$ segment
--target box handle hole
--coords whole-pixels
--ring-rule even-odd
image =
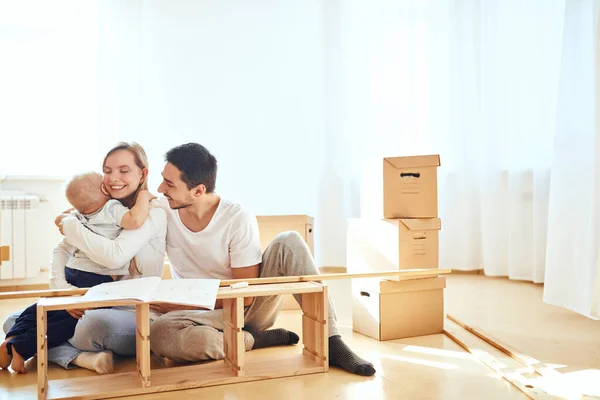
[[[367,292],[361,291],[360,294],[361,296],[370,297],[370,294]]]
[[[420,177],[420,173],[400,173],[400,177],[403,178],[418,178]]]

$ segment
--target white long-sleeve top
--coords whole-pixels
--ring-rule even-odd
[[[123,279],[154,276],[161,277],[164,265],[166,243],[167,221],[165,210],[159,204],[152,204],[148,217],[141,228],[134,230],[124,230],[114,239],[108,239],[89,230],[75,216],[69,216],[63,219],[63,232],[68,243],[84,252],[91,260],[110,269],[116,269],[135,257],[137,265],[142,275],[134,276],[128,276]],[[68,256],[69,252],[65,247],[60,245],[54,250],[53,265]],[[64,263],[61,282],[60,273],[56,273],[54,284],[63,285],[67,282],[64,278]]]
[[[76,248],[67,243],[66,239],[62,239],[54,249],[51,261],[50,278],[50,289],[71,289],[77,288],[67,282],[65,276],[65,267],[75,252]]]

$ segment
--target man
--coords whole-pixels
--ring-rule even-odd
[[[319,273],[307,245],[297,233],[289,232],[278,235],[261,255],[258,226],[255,216],[238,205],[220,197],[214,192],[217,174],[217,162],[214,156],[200,144],[188,143],[169,150],[166,154],[166,164],[162,174],[164,179],[158,190],[168,201],[167,253],[171,262],[173,278],[195,278],[244,279],[260,277],[314,275]],[[155,320],[151,326],[151,348],[156,354],[178,361],[194,361],[223,358],[223,339],[222,304],[217,302],[215,311],[201,311],[175,305],[165,304],[151,306],[166,314]],[[298,342],[298,335],[283,329],[266,330],[274,324],[281,304],[280,296],[245,298],[245,341],[247,350],[280,344],[294,344]],[[329,299],[329,363],[356,374],[370,376],[376,372],[372,365],[359,357],[342,341],[337,328],[335,312]]]

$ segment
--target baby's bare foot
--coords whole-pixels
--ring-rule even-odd
[[[10,366],[12,370],[20,374],[25,374],[27,373],[27,369],[25,367],[25,361],[17,351],[13,345],[13,360]]]
[[[18,373],[23,374],[27,373],[27,369],[25,367],[25,361],[23,358],[16,350],[13,345],[12,351],[13,355],[11,366],[13,370],[13,371]]]
[[[0,345],[0,368],[2,369],[6,369],[10,366],[12,359],[13,358],[9,355],[8,350],[7,344],[8,342],[11,338],[6,338]]]

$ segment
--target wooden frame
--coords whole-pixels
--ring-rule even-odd
[[[329,368],[328,351],[328,289],[320,282],[328,280],[398,276],[402,279],[428,278],[451,273],[451,269],[412,269],[350,274],[328,274],[228,280],[221,280],[217,299],[224,299],[224,345],[225,359],[206,364],[151,370],[149,304],[132,300],[82,302],[78,296],[85,294],[89,289],[43,290],[0,293],[0,300],[41,297],[37,305],[37,357],[38,399],[92,399],[122,397],[130,395],[179,390],[299,375],[327,372]],[[55,310],[124,306],[136,306],[136,372],[48,381],[47,340],[47,312]],[[243,298],[286,294],[298,294],[302,295],[303,327],[303,353],[293,356],[279,357],[246,363],[243,335],[244,311]],[[247,282],[250,286],[240,289],[231,289],[227,286],[239,282]]]
[[[133,301],[104,301],[82,302],[76,297],[41,298],[37,304],[38,378],[38,399],[99,399],[177,390],[300,375],[327,372],[329,367],[328,358],[328,287],[316,282],[294,282],[250,286],[242,289],[220,288],[217,297],[224,302],[224,360],[203,364],[151,370],[149,304]],[[136,305],[136,351],[137,371],[133,372],[49,381],[47,367],[46,317],[48,311],[76,308],[85,308]],[[303,324],[303,353],[255,362],[245,362],[244,323],[243,297],[269,296],[283,294],[302,294]]]

